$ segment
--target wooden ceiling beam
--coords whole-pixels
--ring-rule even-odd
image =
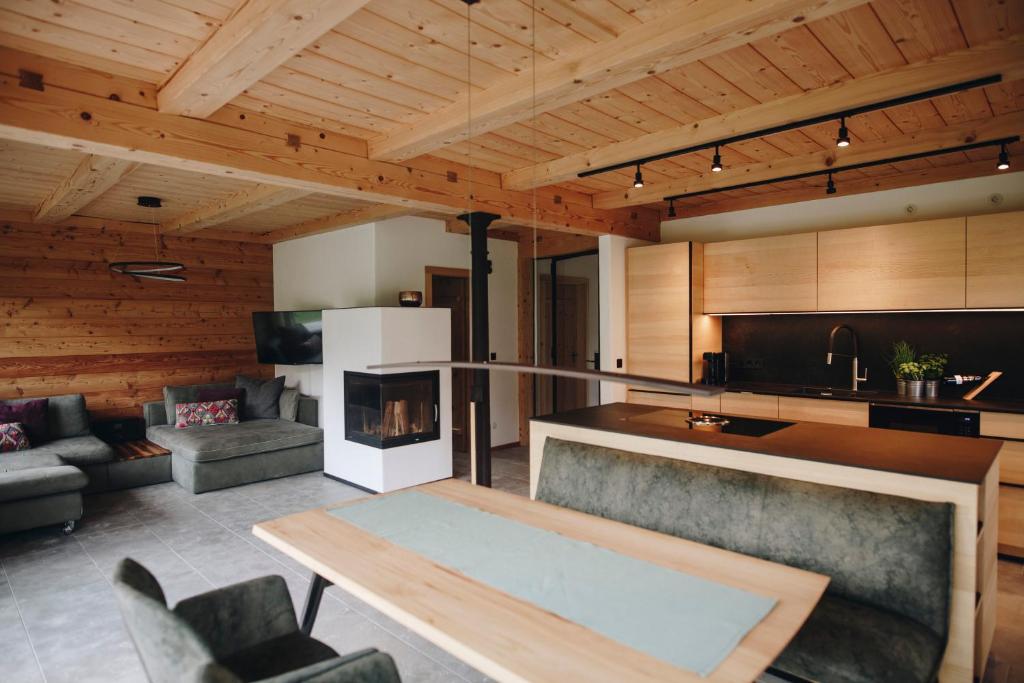
[[[1009,39],[954,52],[928,60],[914,63],[719,115],[675,128],[655,132],[503,174],[503,187],[521,190],[575,180],[579,172],[605,167],[756,131],[812,117],[826,115],[847,109],[999,73],[1008,81],[1024,78],[1024,36]]]
[[[158,92],[158,105],[161,112],[205,118],[214,112],[367,4],[368,0],[250,0],[242,5],[178,70]]]
[[[739,166],[727,166],[721,173],[710,172],[664,183],[647,183],[644,187],[599,193],[594,196],[594,206],[600,208],[615,208],[656,203],[661,202],[664,197],[729,187],[744,183],[776,178],[907,155],[951,148],[982,141],[1024,135],[1024,110],[972,122],[935,129],[930,129],[884,140],[860,142],[844,149],[832,148],[810,154]]]
[[[352,153],[306,144],[289,145],[287,140],[252,129],[235,128],[222,123],[159,113],[145,108],[48,84],[44,92],[20,87],[17,76],[4,73],[0,75],[0,138],[75,150],[137,162],[376,203],[399,205],[415,211],[434,211],[448,215],[464,212],[471,187],[463,167],[435,162],[405,166],[372,160]],[[530,222],[535,214],[540,227],[577,233],[613,234],[655,241],[659,239],[659,216],[656,210],[643,208],[606,210],[594,210],[589,196],[575,197],[576,193],[512,192],[496,186],[476,182],[472,184],[474,209],[496,213],[516,222]]]
[[[267,240],[274,243],[361,225],[377,221],[404,216],[413,213],[406,207],[381,204],[377,204],[345,211],[322,217],[312,219],[293,225],[273,230],[262,235]]]
[[[864,0],[677,0],[678,9],[665,17],[628,29],[613,39],[593,44],[531,70],[503,79],[472,95],[472,134],[479,135],[528,119],[536,113],[543,113],[778,33],[802,23],[812,21],[864,4]],[[406,160],[466,139],[466,113],[470,102],[465,97],[406,126],[370,141],[370,158],[391,161]]]
[[[85,156],[72,173],[59,184],[37,208],[32,217],[32,222],[47,223],[57,223],[73,215],[111,188],[139,165],[135,162],[90,154]]]
[[[308,196],[311,192],[290,188],[265,185],[261,184],[251,189],[239,192],[186,213],[163,224],[162,229],[168,233],[188,233],[228,222],[245,216]]]
[[[909,172],[904,171],[888,176],[872,176],[855,179],[837,180],[838,193],[831,195],[825,195],[823,181],[821,187],[804,187],[739,197],[723,197],[719,200],[697,205],[676,202],[677,212],[680,219],[816,200],[831,199],[847,196],[924,185],[942,182],[995,175],[1003,172],[996,170],[992,160],[983,160],[954,165],[931,167]]]

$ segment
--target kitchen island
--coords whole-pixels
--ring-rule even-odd
[[[631,404],[612,404],[531,419],[530,439],[531,496],[535,495],[547,437],[809,482],[938,502],[954,504],[953,593],[951,598],[949,640],[940,675],[941,682],[981,679],[995,628],[995,600],[999,441],[791,421],[759,425],[769,432],[759,436],[737,433],[712,425],[695,427],[686,421],[700,412]],[[734,418],[739,432],[758,433],[758,425],[744,418]]]

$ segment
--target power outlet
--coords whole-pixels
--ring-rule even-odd
[[[760,370],[764,369],[764,360],[761,358],[744,358],[740,366],[744,369]]]

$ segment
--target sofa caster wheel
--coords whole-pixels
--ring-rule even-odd
[[[63,524],[62,531],[64,535],[70,535],[75,529],[77,524],[76,520],[68,520]]]

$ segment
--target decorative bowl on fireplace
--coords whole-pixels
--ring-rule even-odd
[[[345,410],[345,439],[381,449],[440,439],[439,412],[439,371],[431,371],[381,375],[344,371]]]

